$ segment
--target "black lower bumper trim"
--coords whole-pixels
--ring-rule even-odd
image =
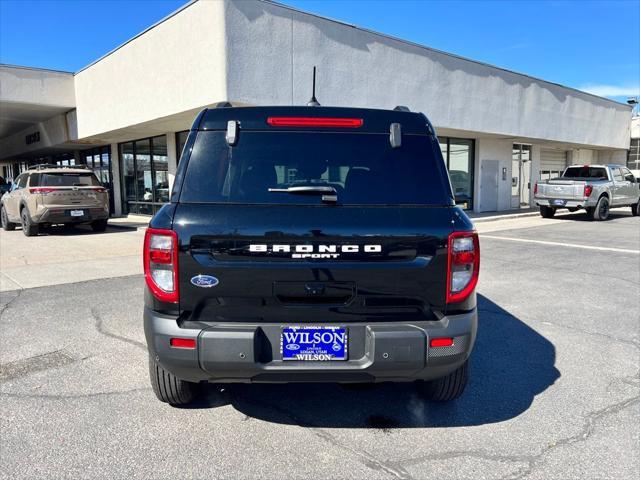
[[[280,349],[280,336],[284,324],[251,324],[225,323],[190,325],[196,328],[181,328],[175,316],[162,315],[145,307],[145,332],[150,353],[166,369],[178,377],[189,381],[232,382],[269,382],[276,383],[317,381],[326,382],[365,382],[427,380],[440,377],[454,370],[467,359],[473,347],[477,328],[477,311],[444,317],[439,320],[412,323],[382,322],[373,324],[361,323],[346,323],[342,325],[348,329],[348,359],[344,361],[283,361]],[[197,339],[197,349],[171,348],[169,340],[175,337]],[[453,346],[429,348],[430,338],[454,338]]]

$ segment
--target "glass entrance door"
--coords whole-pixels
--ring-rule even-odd
[[[512,170],[511,193],[511,208],[529,208],[530,204],[531,172],[531,146],[522,144],[514,144],[512,154]]]

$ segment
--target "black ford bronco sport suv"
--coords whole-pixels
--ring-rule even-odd
[[[470,220],[456,204],[435,131],[425,116],[400,107],[395,110],[318,107],[230,107],[203,110],[195,120],[180,160],[170,201],[151,220],[144,242],[145,297],[144,326],[150,357],[150,380],[158,399],[176,405],[192,402],[202,382],[416,382],[416,386],[429,400],[452,401],[463,393],[468,377],[468,360],[477,332],[476,286],[479,272],[479,242]]]

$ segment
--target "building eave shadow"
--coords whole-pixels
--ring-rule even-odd
[[[328,428],[418,428],[479,425],[504,421],[518,416],[530,407],[535,397],[552,385],[561,375],[555,367],[555,348],[547,339],[487,298],[478,295],[479,323],[477,340],[471,359],[471,380],[463,396],[456,401],[443,404],[426,402],[418,395],[413,384],[392,383],[345,386],[334,384],[239,384],[223,386],[225,402],[230,404],[238,411],[250,417],[276,423]],[[200,408],[221,405],[212,399],[218,395],[210,395],[211,403],[205,398]],[[210,386],[209,393],[216,387]]]

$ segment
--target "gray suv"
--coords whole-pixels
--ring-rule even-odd
[[[0,198],[0,213],[3,230],[14,230],[17,224],[21,224],[23,232],[26,236],[38,235],[40,227],[55,224],[73,225],[80,224],[90,224],[94,231],[101,232],[106,229],[109,215],[109,198],[107,190],[100,183],[96,176],[88,168],[79,166],[63,167],[52,165],[38,165],[19,175],[9,191]]]

